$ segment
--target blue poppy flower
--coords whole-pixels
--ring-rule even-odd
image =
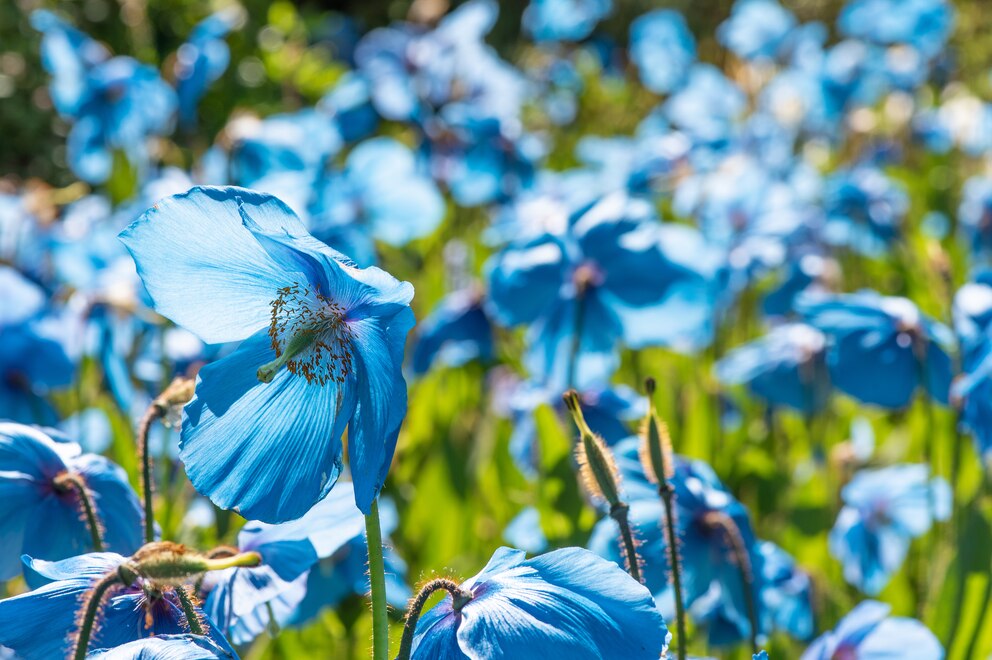
[[[0,265],[0,418],[29,423],[54,424],[58,420],[55,411],[44,397],[49,391],[70,385],[75,373],[75,365],[69,354],[64,337],[72,326],[71,319],[46,313],[47,294],[42,289],[12,268]]]
[[[727,78],[714,65],[697,63],[690,69],[685,83],[663,105],[665,115],[673,125],[683,130],[696,142],[717,149],[722,148],[734,132],[734,122],[745,109],[745,96],[738,86]]]
[[[661,248],[661,239],[652,223],[655,217],[651,204],[616,192],[573,216],[564,236],[548,234],[512,243],[487,263],[491,302],[495,320],[507,326],[529,324],[525,364],[532,375],[552,389],[583,388],[607,381],[618,363],[617,344],[622,338],[633,347],[660,344],[677,345],[695,334],[699,326],[685,327],[687,319],[672,311],[705,309],[698,299],[697,274],[668,258]]]
[[[73,634],[78,626],[78,609],[83,598],[100,578],[118,568],[127,559],[114,553],[95,553],[82,555],[52,563],[24,557],[27,581],[32,591],[0,601],[0,644],[12,648],[23,660],[48,660],[71,655]],[[182,608],[173,590],[154,587],[140,580],[133,585],[114,589],[106,600],[100,615],[100,625],[94,630],[89,649],[112,649],[136,640],[167,635],[179,635],[188,632]],[[223,636],[217,634],[209,620],[205,619],[207,634],[213,643],[232,657],[237,657]]]
[[[244,189],[199,187],[160,202],[121,234],[157,310],[209,343],[243,340],[236,352],[199,370],[195,398],[185,407],[180,452],[192,485],[222,508],[235,508],[244,516],[272,523],[298,518],[329,493],[342,469],[341,435],[348,426],[350,463],[358,507],[366,513],[384,483],[406,407],[406,387],[401,371],[405,338],[415,321],[409,305],[414,289],[377,268],[359,269],[308,234],[295,214],[276,198]]]
[[[244,19],[239,7],[214,13],[194,26],[187,42],[182,45],[176,53],[175,70],[180,120],[185,124],[191,125],[195,122],[197,105],[209,86],[219,78],[227,68],[230,60],[230,50],[223,38]]]
[[[349,155],[341,174],[331,176],[323,183],[316,210],[312,212],[311,227],[318,236],[324,225],[338,226],[357,223],[376,239],[394,246],[402,246],[414,239],[423,237],[434,231],[444,218],[445,206],[442,196],[429,176],[419,168],[414,152],[391,138],[379,137],[360,143]]]
[[[952,345],[953,341],[949,329],[923,315],[914,303],[904,298],[883,296],[868,290],[853,294],[802,297],[797,304],[797,310],[809,324],[823,332],[828,338],[828,365],[832,384],[843,392],[863,402],[887,408],[902,408],[908,405],[918,388],[923,387],[936,401],[946,404],[952,375],[950,358],[943,347]]]
[[[746,384],[750,391],[773,406],[786,406],[807,414],[815,413],[826,405],[830,392],[830,384],[826,361],[826,339],[820,331],[806,324],[796,323],[779,326],[763,337],[733,350],[717,363],[715,368],[717,377],[723,384]]]
[[[20,571],[21,553],[48,560],[58,560],[93,549],[92,535],[84,516],[78,486],[83,485],[88,491],[101,527],[101,538],[109,550],[130,554],[142,544],[142,509],[124,471],[102,456],[83,453],[76,443],[58,442],[37,428],[4,422],[0,424],[0,535],[0,580],[10,579]]]
[[[787,265],[785,273],[777,287],[766,295],[762,305],[762,310],[766,315],[774,317],[785,317],[793,314],[795,299],[802,293],[826,293],[833,289],[839,278],[840,266],[834,259],[812,252],[797,257]]]
[[[161,78],[156,70],[129,57],[120,56],[111,58],[105,49],[49,12],[41,10],[32,14],[32,25],[44,34],[42,49],[42,64],[53,77],[52,97],[56,110],[73,124],[67,142],[67,159],[74,172],[88,183],[102,183],[109,177],[112,165],[112,150],[122,149],[133,166],[143,170],[148,157],[146,141],[149,136],[164,134],[169,130],[176,105],[175,93]]]
[[[475,359],[489,362],[493,353],[493,341],[491,323],[483,308],[483,299],[479,292],[471,289],[464,289],[450,294],[440,301],[434,311],[420,324],[414,345],[412,367],[415,374],[420,375],[425,373],[436,363],[449,367],[457,367]]]
[[[508,523],[503,532],[503,539],[514,547],[519,548],[530,554],[540,554],[548,550],[549,545],[540,523],[540,513],[536,508],[528,506],[523,509]]]
[[[676,457],[672,482],[676,495],[678,525],[676,531],[681,541],[683,598],[689,612],[696,621],[707,624],[710,643],[717,645],[731,644],[747,638],[750,630],[746,597],[758,599],[760,584],[755,584],[751,595],[747,597],[726,529],[730,525],[735,527],[752,569],[758,565],[754,536],[747,511],[724,487],[710,467],[701,461],[691,461]],[[638,539],[645,583],[654,595],[658,608],[668,621],[675,616],[674,597],[669,585],[668,554],[663,527],[664,509],[655,486],[648,481],[638,456],[639,438],[631,437],[617,444],[614,449],[630,509],[629,517]],[[622,565],[617,539],[619,531],[615,520],[607,517],[598,522],[588,543],[591,550]],[[764,614],[758,606],[759,622]]]
[[[330,557],[364,529],[364,518],[354,504],[354,492],[346,481],[298,520],[271,526],[257,521],[247,523],[238,534],[238,551],[256,551],[263,560],[258,567],[224,569],[208,573],[203,580],[204,610],[224,635],[237,644],[249,643],[274,624],[281,625],[291,616],[306,594],[308,572],[320,558]]]
[[[418,660],[443,657],[448,658],[596,657],[611,660],[644,658],[654,660],[665,652],[670,635],[647,590],[617,566],[579,548],[564,548],[527,560],[524,551],[499,548],[482,572],[461,584],[461,589],[471,594],[466,603],[453,604],[450,595],[423,615],[418,623],[411,657]]]
[[[366,138],[373,134],[378,124],[379,118],[371,102],[371,91],[367,80],[354,72],[346,72],[338,81],[333,88],[324,95],[317,105],[334,120],[343,139],[350,143]]]
[[[869,659],[896,657],[906,660],[943,660],[944,651],[936,637],[921,623],[914,619],[902,617],[890,617],[891,606],[871,600],[861,603],[845,616],[834,629],[817,638],[803,654],[800,660],[828,660],[847,657]]]
[[[531,0],[524,10],[522,18],[524,31],[536,42],[578,41],[589,36],[597,24],[612,11],[612,0],[582,0],[578,2],[571,0]]]
[[[807,640],[812,637],[815,630],[812,603],[812,582],[809,575],[798,568],[794,559],[771,541],[759,541],[754,549],[757,560],[756,574],[760,584],[759,591],[762,630],[766,632],[780,630],[799,640]]]
[[[946,0],[849,0],[838,17],[838,26],[843,34],[884,45],[899,44],[910,44],[928,57],[934,56],[943,49],[953,29],[955,14],[952,4]]]
[[[960,409],[960,421],[973,437],[978,452],[984,462],[992,462],[992,286],[979,279],[964,286],[954,295],[954,324],[962,354],[962,375],[953,382],[951,394],[953,404]]]
[[[303,626],[315,619],[326,607],[337,607],[339,603],[350,596],[363,596],[369,592],[368,555],[365,534],[363,529],[330,554],[319,549],[322,559],[310,569],[305,585],[305,594],[288,616],[279,620],[280,625],[298,627]],[[384,541],[384,564],[386,600],[391,607],[399,611],[404,610],[412,594],[406,580],[407,565],[389,543],[388,537],[395,529],[398,523],[398,514],[391,500],[385,499],[380,502],[380,526]],[[329,547],[325,543],[322,548]]]
[[[112,649],[100,649],[88,654],[86,658],[97,660],[167,660],[173,658],[181,658],[185,660],[237,660],[233,650],[223,648],[206,636],[189,634],[166,634],[129,642]]]
[[[786,41],[796,24],[795,16],[783,7],[775,0],[736,0],[729,18],[717,27],[717,37],[719,42],[744,60],[774,59]]]
[[[976,255],[987,256],[992,250],[992,179],[981,176],[974,176],[965,181],[957,216],[961,227],[969,240],[973,251]]]
[[[630,24],[630,56],[637,68],[641,80],[645,87],[654,92],[661,94],[672,93],[686,81],[691,65],[696,61],[696,47],[695,40],[683,16],[676,11],[664,9],[645,13]]]
[[[825,180],[824,195],[824,205],[826,216],[823,232],[824,240],[833,245],[846,246],[866,256],[877,256],[884,253],[890,244],[900,235],[902,223],[908,210],[909,202],[906,193],[894,182],[878,169],[868,166],[861,166],[837,172]]]
[[[947,520],[951,506],[951,491],[946,481],[938,477],[928,480],[928,466],[907,464],[857,472],[841,492],[844,505],[829,536],[830,552],[843,564],[845,579],[869,595],[877,595],[901,567],[913,538],[926,534],[935,520]]]

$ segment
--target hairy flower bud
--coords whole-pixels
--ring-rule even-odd
[[[578,396],[574,389],[564,394],[564,399],[580,432],[580,440],[576,448],[576,457],[580,467],[580,472],[584,485],[589,493],[604,500],[612,506],[620,505],[620,476],[613,456],[602,439],[590,430],[581,411]]]
[[[640,459],[646,475],[651,482],[657,484],[663,484],[674,477],[674,465],[672,445],[667,426],[658,416],[654,403],[655,382],[653,378],[647,378],[646,387],[649,403],[649,411],[642,428],[639,452]]]

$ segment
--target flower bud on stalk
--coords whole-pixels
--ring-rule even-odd
[[[640,560],[636,550],[636,542],[628,518],[629,506],[620,499],[620,487],[621,479],[612,454],[601,438],[592,432],[585,420],[581,410],[578,394],[575,390],[569,390],[563,397],[579,431],[580,438],[576,448],[576,457],[579,464],[581,478],[587,491],[593,496],[607,502],[610,506],[609,514],[619,524],[622,540],[621,548],[627,563],[627,570],[634,579],[641,583]]]

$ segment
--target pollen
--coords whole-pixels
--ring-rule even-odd
[[[312,286],[295,283],[278,290],[277,296],[271,303],[270,325],[268,333],[277,358],[273,364],[286,367],[289,372],[321,386],[331,382],[343,383],[353,368],[353,356],[345,309],[338,303],[320,293]]]

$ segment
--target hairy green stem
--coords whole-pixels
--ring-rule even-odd
[[[195,610],[192,600],[185,586],[179,585],[174,588],[179,601],[191,633],[197,635],[203,635],[204,631],[203,626],[199,617]]]
[[[370,585],[370,592],[373,622],[373,660],[389,660],[389,627],[385,589],[385,580],[384,563],[381,531],[377,499],[373,499],[369,514],[365,516]]]
[[[57,489],[63,492],[74,491],[79,499],[88,529],[90,533],[94,552],[102,552],[104,548],[102,536],[102,529],[93,500],[92,494],[82,476],[72,472],[65,472],[55,477],[54,484]]]
[[[117,571],[103,576],[93,587],[87,595],[83,615],[72,656],[74,660],[85,660],[87,653],[90,639],[96,622],[100,607],[110,588],[122,581]]]
[[[663,504],[665,513],[665,527],[670,569],[670,578],[673,589],[676,611],[677,639],[678,660],[686,660],[687,656],[686,645],[686,616],[682,592],[681,573],[681,561],[678,537],[676,533],[677,520],[674,504],[674,490],[666,480],[659,487],[659,494]]]
[[[453,580],[438,578],[425,583],[409,605],[399,650],[396,660],[409,660],[411,654],[417,624],[424,606],[429,597],[438,590],[444,589],[451,595],[455,611],[459,610],[471,599],[472,595],[464,591]]]
[[[625,559],[627,564],[627,569],[630,575],[641,584],[640,559],[637,553],[635,538],[628,519],[629,506],[625,503],[619,502],[612,505],[610,509],[609,515],[617,522],[620,529]]]
[[[151,543],[154,539],[153,482],[152,471],[152,461],[148,446],[148,435],[153,423],[164,415],[164,409],[156,400],[148,408],[139,422],[137,434],[137,447],[142,466],[142,479],[144,510],[144,538],[146,543]]]

